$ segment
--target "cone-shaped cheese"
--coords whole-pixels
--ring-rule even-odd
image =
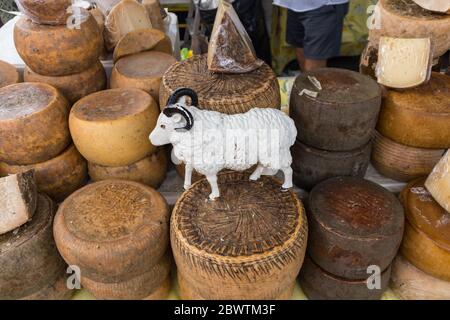
[[[438,163],[434,168],[432,172],[428,177],[425,183],[426,187],[436,201],[448,212],[450,212],[450,151],[447,152]]]
[[[446,0],[413,0],[416,4],[427,10],[439,12],[443,12],[449,14],[450,14],[450,1]]]
[[[12,65],[6,62],[0,60],[0,88],[8,85],[20,82],[20,77],[19,73],[16,68]]]

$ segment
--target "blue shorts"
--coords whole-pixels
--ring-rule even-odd
[[[295,47],[304,49],[305,59],[323,60],[334,57],[339,56],[340,52],[341,41],[343,26],[343,21],[348,11],[348,3],[334,5],[326,5],[314,10],[303,12],[296,12],[288,9],[287,22],[287,31],[286,42]]]

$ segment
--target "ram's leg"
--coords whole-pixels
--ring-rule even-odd
[[[293,171],[291,167],[289,167],[291,166],[280,169],[283,171],[284,177],[284,182],[282,186],[282,189],[286,190],[292,188],[293,186],[292,179]]]
[[[210,199],[213,200],[216,198],[217,198],[221,195],[220,194],[217,181],[217,175],[215,174],[213,175],[208,175],[206,176],[207,180],[209,183],[211,188],[211,192],[209,196]]]
[[[191,186],[192,182],[191,183],[192,175],[193,168],[191,164],[187,164],[186,162],[185,168],[184,185],[184,189],[186,190]]]
[[[258,164],[256,168],[252,174],[250,175],[249,179],[255,181],[259,179],[264,170],[264,167],[259,164]]]

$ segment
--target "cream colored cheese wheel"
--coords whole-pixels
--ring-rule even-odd
[[[8,85],[20,82],[20,75],[16,68],[12,65],[4,61],[0,61],[0,88],[4,87]]]
[[[437,164],[431,173],[428,177],[425,183],[426,188],[431,194],[436,201],[448,212],[450,212],[450,155],[450,151],[448,151]]]

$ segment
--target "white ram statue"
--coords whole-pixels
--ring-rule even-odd
[[[184,189],[188,189],[191,184],[192,171],[195,170],[199,173],[205,175],[211,187],[210,199],[214,199],[220,196],[219,188],[217,182],[217,173],[223,169],[243,171],[257,164],[256,168],[250,176],[250,180],[258,180],[261,175],[273,175],[282,170],[284,177],[283,189],[288,189],[292,187],[292,176],[290,147],[294,144],[297,133],[293,120],[280,110],[268,108],[254,108],[243,114],[228,115],[213,111],[201,110],[197,108],[198,102],[197,94],[192,89],[180,88],[173,92],[158,119],[156,126],[149,136],[151,143],[156,146],[168,144],[173,144],[172,159],[185,163]],[[182,98],[186,96],[191,98],[191,106],[186,105]]]

